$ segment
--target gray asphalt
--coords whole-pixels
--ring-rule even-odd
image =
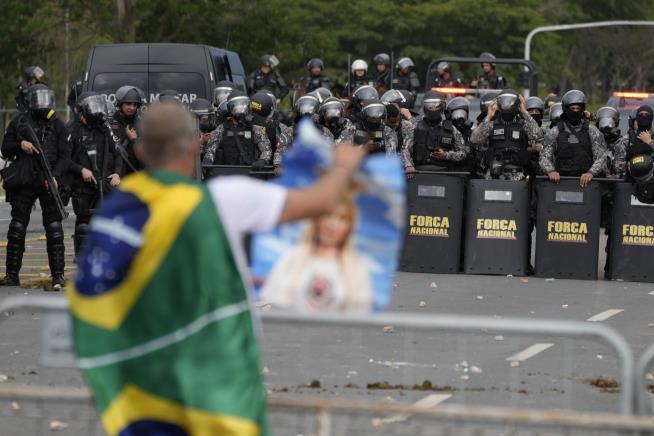
[[[619,412],[618,392],[604,392],[587,381],[596,378],[618,379],[618,359],[609,348],[600,343],[555,337],[533,337],[492,332],[469,334],[415,331],[393,327],[385,332],[379,328],[358,329],[317,327],[303,328],[264,325],[262,336],[263,359],[266,387],[272,395],[395,401],[410,404],[431,395],[442,395],[433,401],[501,406],[568,409],[584,411]],[[654,299],[654,284],[596,281],[553,280],[533,278],[398,273],[390,311],[430,314],[459,314],[583,321],[606,310],[621,309],[620,313],[601,322],[615,328],[624,336],[637,358],[654,339],[653,318],[650,308]],[[42,367],[39,363],[40,351],[41,315],[37,313],[0,314],[0,385],[43,385],[81,389],[84,385],[79,373],[72,369]],[[12,404],[10,400],[0,400],[0,435],[50,434],[49,426],[56,420],[68,426],[57,434],[68,435],[100,434],[94,412],[87,406],[56,401]],[[19,294],[40,294],[39,282],[47,279],[45,242],[41,240],[40,213],[35,210],[29,230],[27,255],[34,257],[24,284],[35,288],[0,288],[0,297]],[[554,344],[543,351],[512,366],[507,358],[535,344]],[[0,230],[8,220],[8,207],[4,203],[0,207]],[[71,234],[74,220],[73,216],[64,223],[67,234]],[[413,389],[426,381],[432,385],[432,390]],[[0,250],[0,261],[4,262],[4,250]],[[384,390],[384,381],[391,387]]]

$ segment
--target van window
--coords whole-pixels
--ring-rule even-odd
[[[179,92],[180,99],[185,103],[190,103],[199,98],[203,98],[207,99],[205,79],[201,74],[189,72],[168,72],[152,73],[149,74],[149,90],[148,103],[158,101],[160,91],[172,89]]]
[[[91,89],[107,98],[111,103],[115,103],[115,91],[122,86],[127,85],[136,86],[145,92],[148,88],[147,83],[147,74],[143,72],[118,72],[116,73],[102,73],[98,74],[94,77]]]

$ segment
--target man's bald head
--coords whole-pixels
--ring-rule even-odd
[[[168,166],[179,162],[179,160],[190,156],[194,160],[198,147],[197,143],[198,139],[195,119],[185,106],[175,102],[154,103],[141,118],[139,125],[138,153],[141,160],[145,163],[146,167],[154,169]]]

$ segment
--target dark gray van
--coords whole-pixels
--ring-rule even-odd
[[[90,51],[83,82],[83,89],[95,91],[103,95],[112,102],[115,100],[115,90],[124,85],[137,86],[145,92],[148,103],[158,100],[160,91],[172,89],[178,91],[183,102],[189,103],[198,98],[205,98],[211,101],[215,84],[222,80],[230,80],[245,92],[246,86],[245,73],[238,54],[224,49],[204,45],[156,43],[95,45]]]

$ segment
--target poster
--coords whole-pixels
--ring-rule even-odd
[[[366,157],[349,188],[336,208],[329,214],[310,220],[283,225],[268,233],[255,235],[252,242],[251,266],[255,284],[255,301],[278,308],[307,312],[355,312],[362,313],[384,309],[390,302],[393,286],[393,280],[399,259],[404,234],[405,214],[405,176],[399,157],[376,154]],[[299,129],[299,134],[283,161],[283,175],[274,182],[289,188],[301,188],[313,184],[331,164],[333,148],[310,121],[303,121]]]

